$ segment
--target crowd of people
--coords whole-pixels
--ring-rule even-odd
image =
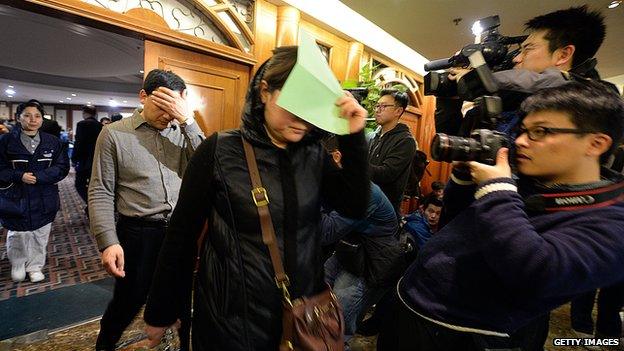
[[[145,304],[146,333],[153,347],[160,342],[169,328],[178,329],[182,350],[273,350],[293,347],[293,340],[283,340],[283,304],[320,293],[330,285],[343,313],[345,350],[354,334],[378,335],[377,350],[542,350],[547,336],[550,311],[571,301],[571,326],[581,337],[621,339],[622,327],[619,313],[624,303],[624,179],[621,172],[604,166],[621,144],[624,131],[624,102],[613,87],[599,79],[594,59],[606,32],[603,16],[580,6],[539,16],[525,23],[529,33],[514,61],[515,69],[494,73],[502,87],[522,87],[521,104],[507,104],[498,130],[509,138],[509,146],[498,149],[495,163],[454,162],[451,177],[431,183],[431,193],[419,197],[416,212],[401,214],[400,207],[419,148],[407,125],[399,122],[409,103],[408,95],[395,89],[382,90],[375,109],[376,132],[365,136],[366,111],[348,92],[334,102],[348,124],[348,134],[332,135],[278,105],[280,93],[297,60],[298,46],[281,47],[257,70],[249,85],[239,129],[219,132],[205,138],[188,107],[186,83],[175,73],[156,69],[147,74],[139,94],[142,106],[125,120],[119,115],[98,119],[94,108],[83,107],[84,120],[78,123],[71,158],[55,131],[44,131],[43,105],[33,99],[17,108],[17,125],[0,137],[0,220],[7,231],[7,250],[13,281],[42,281],[50,227],[60,206],[57,183],[69,173],[70,160],[76,171],[75,188],[85,202],[91,232],[98,244],[104,268],[115,278],[114,294],[101,320],[95,350],[114,350],[124,331]],[[462,99],[437,98],[436,130],[453,135],[467,135],[475,124],[476,110],[461,111]],[[274,232],[287,278],[283,284],[265,232],[267,224]],[[464,75],[464,69],[451,69],[450,79],[460,81]],[[591,315],[597,293],[598,318],[595,327]],[[248,162],[248,147],[253,150],[257,171]],[[263,187],[251,188],[255,171]],[[262,206],[268,211],[269,223],[259,212]]]

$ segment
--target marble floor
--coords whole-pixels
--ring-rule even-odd
[[[92,351],[99,328],[99,322],[96,320],[64,330],[52,333],[43,340],[31,342],[19,342],[19,340],[0,342],[0,351],[61,351]],[[551,313],[550,334],[545,346],[545,351],[576,351],[587,350],[582,347],[557,347],[552,345],[552,337],[575,337],[570,329],[569,312],[569,305],[565,305]],[[124,335],[119,350],[126,351],[149,351],[142,329],[144,324],[138,317]],[[375,337],[356,337],[352,344],[352,351],[375,351]],[[601,349],[607,351],[624,351],[624,345],[614,347],[605,347]]]

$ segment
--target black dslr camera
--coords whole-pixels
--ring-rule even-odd
[[[486,164],[494,165],[496,162],[496,155],[498,150],[503,147],[509,147],[509,140],[506,134],[489,129],[495,128],[502,110],[502,102],[499,96],[482,96],[475,100],[475,108],[479,110],[478,129],[473,129],[469,137],[452,136],[441,133],[437,133],[431,143],[431,155],[434,160],[447,162],[458,161],[475,161]]]
[[[482,94],[478,94],[479,84],[476,72],[467,73],[458,84],[448,79],[448,72],[439,73],[434,71],[447,69],[453,67],[464,67],[470,64],[469,56],[475,52],[481,52],[485,62],[493,72],[514,68],[512,61],[520,49],[509,50],[510,46],[522,43],[528,36],[505,37],[498,33],[498,28],[500,24],[499,16],[495,15],[481,19],[478,22],[483,29],[480,35],[481,39],[479,43],[466,45],[455,55],[451,57],[432,61],[424,65],[424,69],[429,72],[424,78],[425,95],[433,95],[439,97],[448,97],[461,96],[464,100],[471,101]]]

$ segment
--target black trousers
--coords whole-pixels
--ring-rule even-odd
[[[493,351],[497,350],[514,351],[541,351],[548,334],[549,314],[539,318],[522,328],[509,337],[490,336],[453,330],[428,321],[409,310],[398,298],[395,291],[390,301],[386,301],[392,310],[385,313],[377,343],[377,350],[384,351],[479,351],[489,350]]]
[[[145,302],[150,288],[157,261],[158,256],[167,228],[166,224],[161,222],[150,222],[133,219],[129,220],[125,217],[121,217],[117,224],[117,234],[121,245],[124,251],[124,262],[125,277],[116,279],[113,297],[108,305],[100,323],[101,328],[96,343],[96,350],[114,350],[122,334],[138,313]]]
[[[86,171],[82,170],[77,170],[75,176],[75,188],[80,197],[82,198],[85,203],[88,203],[87,198],[89,181],[91,174],[91,170]]]
[[[610,338],[620,338],[622,335],[622,324],[619,313],[624,304],[624,281],[620,283],[600,289],[598,296],[597,307],[597,315],[595,333],[597,337]],[[592,317],[592,311],[594,306],[596,291],[594,290],[575,299],[571,304],[571,320],[572,328],[577,331],[589,334],[594,334],[594,325]]]

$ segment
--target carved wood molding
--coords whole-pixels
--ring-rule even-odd
[[[213,69],[202,65],[189,64],[188,62],[184,62],[177,60],[165,57],[161,57],[159,60],[159,67],[163,67],[160,65],[168,65],[176,67],[183,67],[183,68],[199,72],[212,74],[213,75],[235,80],[239,80],[241,78],[240,75],[233,74],[229,72],[222,71]]]
[[[95,26],[108,27],[113,26],[136,33],[140,34],[146,38],[176,46],[185,47],[248,65],[254,65],[256,61],[253,55],[238,47],[232,47],[202,39],[162,26],[162,21],[156,25],[142,16],[136,16],[136,13],[124,14],[113,11],[106,8],[93,5],[80,0],[24,0],[25,8],[31,9],[27,4],[39,5],[49,9],[60,11],[66,14],[77,16],[96,22],[90,24]],[[219,17],[215,11],[215,17]]]

